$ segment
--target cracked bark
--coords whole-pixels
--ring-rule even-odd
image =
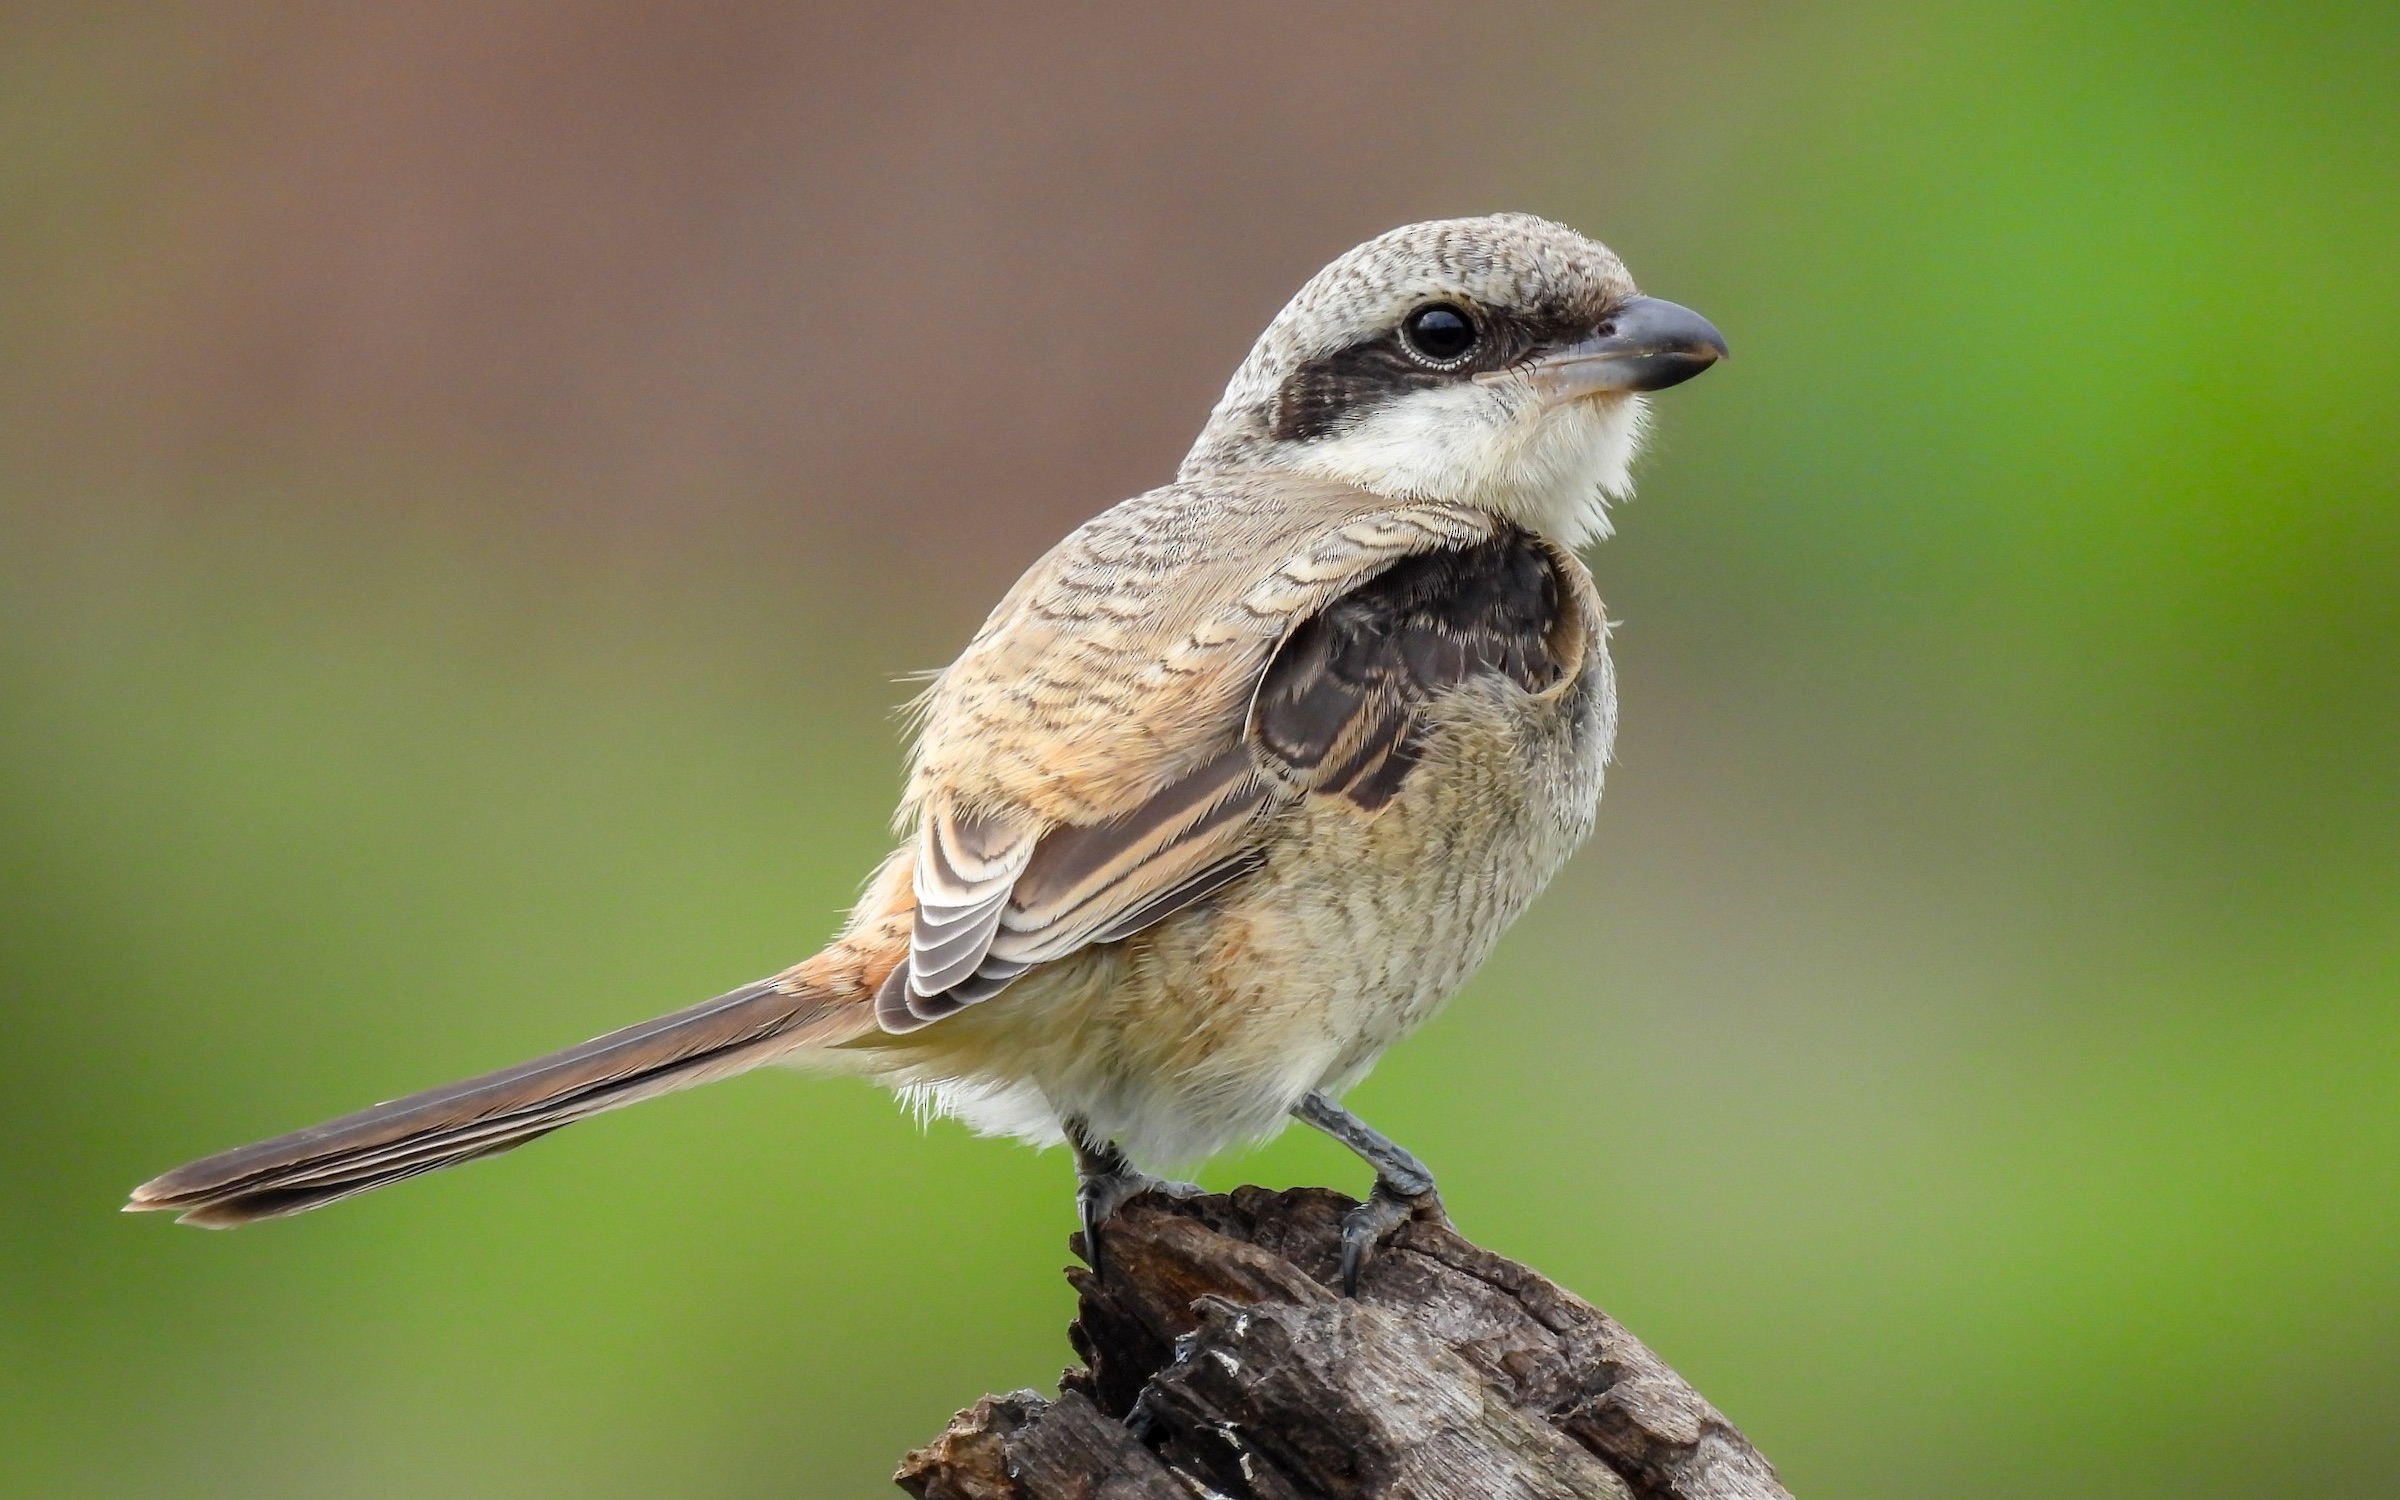
[[[1533,1272],[1430,1222],[1403,1225],[1369,1265],[1355,1300],[1334,1292],[1340,1218],[1353,1201],[1322,1189],[1241,1189],[1228,1196],[1175,1201],[1152,1193],[1127,1203],[1105,1229],[1109,1275],[1067,1272],[1081,1300],[1069,1337],[1085,1365],[1067,1372],[1055,1402],[1028,1391],[984,1398],[903,1463],[895,1480],[918,1500],[1499,1500],[1790,1500],[1771,1468],[1731,1423],[1614,1320]]]

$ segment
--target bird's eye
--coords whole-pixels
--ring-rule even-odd
[[[1404,319],[1401,330],[1403,342],[1409,352],[1423,362],[1444,367],[1454,365],[1472,352],[1478,341],[1477,327],[1465,312],[1452,304],[1434,303],[1415,309]]]

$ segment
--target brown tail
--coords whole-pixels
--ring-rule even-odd
[[[804,968],[492,1074],[398,1099],[314,1127],[200,1160],[145,1183],[134,1191],[126,1209],[179,1211],[180,1222],[222,1228],[293,1214],[436,1169],[514,1148],[562,1126],[618,1106],[748,1069],[806,1043],[831,1044],[873,1024],[849,987],[813,982]]]

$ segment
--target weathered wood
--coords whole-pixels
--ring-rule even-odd
[[[1103,1230],[1108,1274],[1069,1270],[1081,1303],[1069,1335],[1085,1366],[1067,1371],[1056,1402],[1027,1391],[982,1400],[904,1462],[896,1481],[919,1500],[1486,1500],[1790,1500],[1767,1463],[1720,1413],[1614,1320],[1536,1274],[1428,1221],[1403,1225],[1369,1264],[1355,1300],[1336,1293],[1339,1221],[1354,1202],[1330,1191],[1241,1189],[1229,1196],[1179,1200],[1151,1193],[1127,1203]]]

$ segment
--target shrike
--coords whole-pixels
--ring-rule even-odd
[[[1508,214],[1404,226],[1357,247],[1321,271],[1273,320],[1234,376],[1173,482],[1099,514],[1034,564],[926,693],[894,852],[830,947],[776,976],[570,1049],[181,1167],[136,1189],[129,1205],[217,1228],[290,1214],[525,1142],[600,1111],[772,1062],[866,1074],[980,1131],[1072,1147],[1089,1254],[1110,1211],[1162,1169],[1272,1135],[1295,1116],[1352,1148],[1375,1169],[1374,1191],[1344,1226],[1345,1281],[1389,1227],[1440,1210],[1430,1173],[1336,1101],[1456,990],[1592,828],[1616,718],[1605,614],[1576,548],[1607,534],[1606,503],[1627,496],[1649,393],[1691,378],[1727,353],[1719,332],[1689,309],[1642,295],[1614,253],[1555,222]]]

